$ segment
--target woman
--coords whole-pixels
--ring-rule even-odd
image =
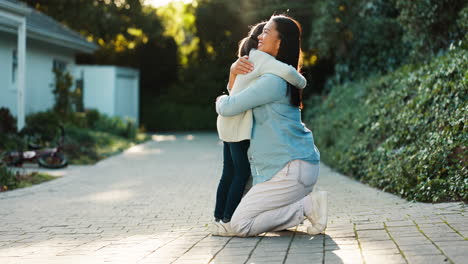
[[[312,133],[301,123],[300,110],[302,105],[301,90],[289,84],[281,78],[272,74],[264,74],[245,90],[235,95],[219,97],[216,103],[216,111],[223,116],[233,116],[252,108],[253,115],[253,124],[251,141],[248,153],[254,185],[240,203],[233,215],[230,223],[217,223],[219,235],[253,236],[264,232],[283,230],[298,225],[306,216],[312,225],[307,228],[308,234],[317,234],[324,231],[327,221],[326,192],[312,192],[319,173],[320,154],[314,143]],[[280,61],[290,65],[299,70],[301,31],[300,23],[286,16],[280,15],[271,17],[259,38],[258,50],[268,53]],[[237,78],[235,72],[247,69],[250,65],[242,60],[238,60],[231,68],[231,78]]]
[[[219,137],[223,142],[223,169],[221,178],[218,186],[214,216],[216,222],[221,221],[225,223],[230,222],[232,216],[242,197],[247,181],[250,176],[250,165],[248,159],[247,152],[250,142],[253,119],[251,109],[237,115],[228,117],[218,116],[217,123],[217,128]],[[266,22],[253,26],[247,37],[240,42],[238,53],[239,57],[247,56],[245,57],[255,64],[255,70],[236,78],[235,83],[229,83],[228,88],[231,95],[235,95],[243,90],[258,77],[266,73],[272,73],[281,77],[293,85],[297,86],[302,89],[306,86],[306,80],[295,68],[277,60],[269,54],[256,50],[258,43],[258,37],[262,32]]]

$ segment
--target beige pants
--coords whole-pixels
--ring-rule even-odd
[[[319,173],[319,164],[314,164],[299,160],[294,160],[287,165],[270,180],[253,186],[243,198],[233,214],[231,221],[231,226],[234,232],[240,236],[254,236],[261,233],[269,231],[278,231],[293,227],[301,223],[304,219],[304,209],[303,205],[305,198],[312,190],[317,180]]]

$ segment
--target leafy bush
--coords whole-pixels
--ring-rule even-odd
[[[105,132],[116,135],[131,139],[134,139],[137,133],[137,128],[134,122],[129,119],[123,120],[119,117],[110,117],[104,114],[99,114],[99,119],[95,120],[92,129],[95,130]]]
[[[72,107],[71,102],[73,97],[72,94],[71,89],[73,82],[73,78],[70,73],[61,71],[54,68],[53,72],[55,76],[55,86],[53,92],[55,99],[54,111],[63,115],[66,115],[72,112]]]
[[[462,39],[466,33],[466,9],[468,6],[468,2],[461,0],[414,0],[410,1],[404,0],[392,0],[399,11],[398,20],[405,30],[404,39],[413,46],[412,53],[416,59],[426,59],[441,50],[446,50],[452,42]]]
[[[185,104],[172,102],[160,102],[157,108],[150,110],[153,118],[145,123],[149,130],[156,131],[192,130],[210,130],[215,129],[216,123],[216,113],[214,107],[214,100],[212,105]],[[142,116],[146,113],[142,112]]]
[[[466,126],[468,107],[468,50],[457,48],[443,57],[435,58],[430,64],[405,66],[393,73],[382,76],[376,76],[360,82],[353,82],[333,87],[328,96],[323,100],[319,98],[312,99],[307,103],[312,106],[305,114],[305,118],[313,129],[317,145],[321,152],[324,161],[344,173],[389,192],[396,193],[410,200],[437,202],[459,200],[468,201],[468,135]]]
[[[396,19],[398,12],[392,4],[385,0],[358,0],[352,2],[341,0],[332,0],[330,1],[318,1],[314,3],[312,25],[312,33],[309,38],[309,46],[315,49],[319,60],[333,60],[335,65],[335,77],[339,83],[345,80],[358,78],[373,73],[390,71],[398,67],[405,59],[405,55],[409,50],[402,40],[403,34],[403,29]]]
[[[89,109],[84,113],[86,113],[87,127],[94,127],[97,121],[100,117],[100,114],[98,110],[94,109]]]
[[[2,164],[0,164],[0,192],[5,191],[11,189],[17,188],[19,182],[14,172],[13,172]]]
[[[132,141],[110,133],[76,127],[68,125],[65,128],[66,134],[64,150],[68,159],[69,159],[71,164],[92,164],[97,161],[121,151],[131,146],[133,143]]]
[[[34,136],[39,142],[35,143],[47,144],[45,143],[51,142],[57,138],[59,131],[59,127],[61,123],[61,119],[60,115],[55,112],[51,111],[45,112],[39,112],[31,114],[26,117],[26,125],[23,129],[21,133],[30,136]]]
[[[308,37],[308,47],[315,56],[318,65],[329,65],[334,71],[325,71],[318,67],[312,67],[309,72],[319,71],[321,75],[326,74],[327,80],[319,84],[318,90],[328,92],[331,87],[350,81],[376,74],[385,74],[394,70],[407,62],[415,63],[431,60],[434,55],[443,54],[451,45],[456,43],[460,40],[466,39],[465,45],[468,45],[468,34],[466,34],[468,26],[468,5],[466,1],[460,0],[359,0],[353,1],[331,0],[329,1],[313,1],[311,10],[313,14],[310,19],[311,33]]]
[[[64,123],[70,124],[76,127],[85,128],[89,128],[88,123],[89,123],[88,120],[87,113],[85,112],[71,112],[71,113],[65,116],[61,116],[61,118],[60,122],[66,124]]]
[[[2,107],[0,109],[0,134],[5,133],[12,133],[16,132],[16,120],[12,115],[8,108]]]

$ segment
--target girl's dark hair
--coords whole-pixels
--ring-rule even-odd
[[[275,15],[270,18],[275,23],[277,32],[278,30],[280,41],[281,39],[280,45],[276,59],[287,64],[292,66],[299,71],[302,65],[300,60],[301,56],[301,39],[302,29],[300,23],[292,18],[285,15]],[[288,83],[287,94],[291,94],[290,103],[295,106],[299,107],[301,109],[303,108],[302,97],[302,89],[299,89]]]
[[[261,22],[251,27],[251,29],[248,36],[241,40],[239,44],[238,55],[240,57],[250,54],[249,53],[252,48],[257,48],[258,44],[258,36],[262,33],[263,29],[266,24],[266,22]]]

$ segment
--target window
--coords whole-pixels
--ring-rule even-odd
[[[17,55],[17,50],[13,50],[12,53],[12,74],[11,81],[12,79],[12,84],[15,84],[17,79],[18,60]]]
[[[53,69],[54,71],[59,70],[57,71],[64,72],[66,69],[67,63],[63,61],[56,59],[54,59],[53,62]]]

